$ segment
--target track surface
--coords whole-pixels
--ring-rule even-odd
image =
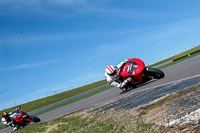
[[[45,121],[61,116],[68,114],[99,104],[113,99],[117,99],[128,96],[131,94],[137,93],[144,90],[148,90],[150,88],[165,84],[176,81],[195,76],[200,75],[200,56],[198,56],[177,64],[167,68],[163,70],[165,74],[165,78],[155,81],[137,88],[130,91],[126,93],[121,94],[121,90],[117,88],[113,88],[101,93],[96,95],[79,101],[65,106],[55,110],[39,116],[41,119],[41,121]],[[12,131],[11,129],[7,128],[6,129],[0,130],[0,133],[8,133]]]

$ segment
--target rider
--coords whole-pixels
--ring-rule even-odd
[[[120,72],[124,65],[127,63],[128,59],[121,62],[121,63],[115,66],[109,65],[105,68],[105,77],[108,83],[113,86],[117,87],[123,90],[126,90],[127,84],[132,81],[131,77],[128,77],[123,81],[120,80]]]
[[[17,130],[19,127],[10,116],[10,113],[4,112],[2,114],[2,119],[1,120],[4,125],[9,126],[11,127],[13,131]]]

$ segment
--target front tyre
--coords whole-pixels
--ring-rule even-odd
[[[146,68],[146,72],[149,78],[150,77],[156,79],[160,79],[164,77],[165,76],[163,71],[160,70],[155,68]]]

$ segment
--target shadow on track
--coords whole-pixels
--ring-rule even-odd
[[[139,84],[134,87],[129,88],[125,90],[121,90],[123,91],[119,94],[123,94],[128,92],[134,89],[144,86],[153,82],[158,81],[155,79],[153,79],[149,81],[141,84]]]

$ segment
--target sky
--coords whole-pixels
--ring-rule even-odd
[[[134,57],[142,59],[146,65],[149,65],[194,47],[200,44],[200,1],[198,0],[138,0],[60,0],[0,0],[0,110],[16,105],[72,89],[87,84],[104,79],[104,73],[106,65],[116,65],[127,58]]]

